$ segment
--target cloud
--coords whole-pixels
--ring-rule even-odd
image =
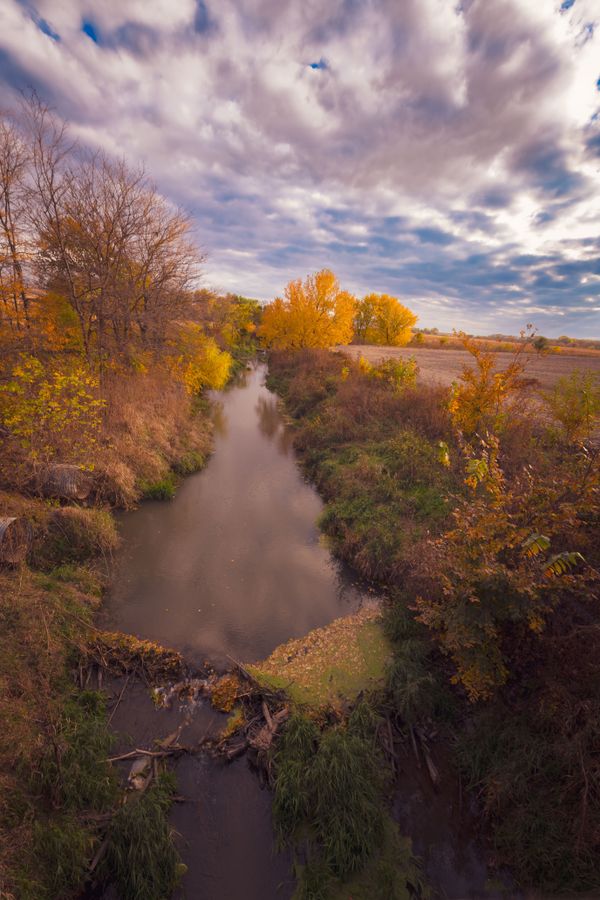
[[[579,279],[594,274],[599,203],[600,13],[595,0],[533,4],[525,0],[405,0],[325,0],[317,6],[286,0],[239,0],[235,4],[204,0],[108,0],[93,7],[85,0],[39,0],[34,4],[3,0],[0,48],[4,106],[18,89],[32,85],[70,120],[73,133],[83,142],[145,164],[162,191],[194,214],[199,242],[209,251],[207,279],[217,287],[268,298],[280,291],[287,280],[328,264],[351,290],[397,292],[414,305],[424,324],[494,331],[517,329],[533,310],[544,332],[600,333],[593,311],[600,283],[590,280],[584,300]]]

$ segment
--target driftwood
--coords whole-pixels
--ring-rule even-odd
[[[6,517],[0,519],[0,563],[11,566],[17,565],[25,560],[31,543],[32,531],[29,521],[22,517]]]
[[[90,495],[93,485],[93,480],[91,475],[75,465],[59,463],[43,466],[36,474],[34,484],[36,491],[44,496],[61,499],[83,501]]]
[[[417,726],[412,733],[418,737],[426,767],[434,788],[438,787],[440,778],[438,770],[433,761],[429,746],[429,736],[424,728]]]
[[[265,721],[265,725],[248,738],[248,745],[255,750],[260,751],[265,751],[269,749],[279,726],[289,715],[288,707],[284,707],[272,716],[264,699],[262,705],[262,709]]]

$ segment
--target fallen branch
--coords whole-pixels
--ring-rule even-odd
[[[131,673],[128,673],[125,683],[113,708],[107,722],[107,725],[110,725],[117,709],[122,699],[130,678]]]
[[[142,756],[146,756],[154,758],[161,758],[178,754],[184,752],[191,752],[189,748],[178,746],[171,749],[158,751],[152,751],[140,748],[136,748],[135,750],[113,757],[107,759],[108,762],[115,762],[134,758]]]

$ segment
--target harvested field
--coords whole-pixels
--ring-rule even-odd
[[[385,358],[416,358],[420,371],[420,377],[426,380],[447,385],[458,378],[464,365],[473,363],[471,355],[465,350],[444,349],[444,350],[410,347],[401,348],[371,345],[351,345],[337,348],[354,358],[362,356],[372,363],[376,363]],[[538,387],[544,390],[551,388],[558,379],[578,369],[597,373],[600,378],[600,355],[596,354],[571,356],[564,356],[557,354],[540,355],[535,352],[528,355],[525,377],[534,378],[539,382]],[[512,359],[512,353],[504,352],[497,352],[496,356],[498,368],[505,368]]]

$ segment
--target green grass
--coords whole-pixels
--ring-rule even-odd
[[[346,722],[320,731],[316,724],[304,714],[293,714],[277,745],[274,758],[275,784],[273,807],[274,821],[280,843],[308,843],[309,862],[297,868],[298,885],[294,896],[295,900],[333,900],[337,898],[388,898],[402,900],[408,896],[407,882],[417,885],[420,875],[411,854],[410,841],[401,837],[390,815],[384,798],[388,775],[376,749],[375,734],[379,719],[371,705],[364,700],[358,703]]]
[[[362,691],[375,690],[384,684],[386,663],[391,651],[377,609],[363,609],[358,613],[335,621],[323,628],[314,630],[303,638],[292,640],[278,647],[267,660],[247,667],[252,675],[261,683],[275,689],[284,689],[295,703],[316,709],[345,706],[355,701]]]
[[[325,896],[326,900],[414,900],[415,896],[419,896],[425,900],[430,896],[417,862],[414,857],[410,840],[399,833],[397,826],[389,818],[385,821],[382,845],[378,853],[363,868],[360,872],[343,882],[338,881],[329,884]]]
[[[33,831],[33,850],[31,864],[21,870],[17,877],[21,900],[53,900],[57,898],[76,896],[82,890],[89,863],[90,841],[89,832],[81,826],[74,815],[59,815],[47,820],[39,820],[35,823]]]
[[[187,451],[174,465],[174,470],[179,475],[186,476],[202,470],[206,464],[206,455],[199,451]]]
[[[102,864],[102,874],[115,885],[121,900],[168,900],[185,869],[181,863],[173,842],[173,834],[166,817],[171,804],[175,788],[174,776],[164,774],[144,794],[132,794],[113,819],[108,832],[108,848]]]
[[[45,745],[35,770],[32,774],[32,786],[46,796],[54,807],[69,810],[85,809],[106,810],[115,802],[117,791],[114,772],[106,761],[112,742],[112,737],[106,727],[104,696],[98,692],[82,691],[65,700],[56,719],[54,741]]]
[[[142,498],[146,500],[159,500],[161,501],[174,499],[177,487],[177,480],[176,476],[172,471],[168,471],[161,479],[153,482],[143,482],[140,486],[142,493]]]

